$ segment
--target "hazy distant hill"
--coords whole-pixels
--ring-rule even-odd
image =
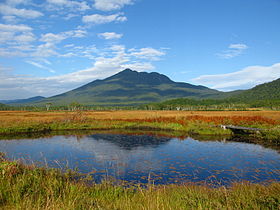
[[[195,98],[204,98],[214,96],[222,92],[202,86],[198,86],[181,82],[175,82],[171,80],[166,76],[155,72],[150,73],[133,71],[129,69],[127,69],[103,80],[96,80],[92,82],[71,91],[42,100],[41,104],[50,102],[56,105],[65,105],[74,102],[78,102],[82,104],[95,105],[134,105],[161,101],[174,98],[186,97]]]
[[[17,104],[21,104],[32,103],[37,102],[46,98],[41,96],[35,96],[37,97],[32,97],[27,99],[23,99],[7,100],[0,100],[0,103],[7,104],[15,105]]]

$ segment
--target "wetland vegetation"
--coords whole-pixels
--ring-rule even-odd
[[[217,209],[225,208],[232,209],[260,209],[264,208],[276,209],[280,206],[279,163],[279,125],[280,113],[275,111],[210,112],[158,111],[101,111],[89,112],[85,111],[65,112],[51,111],[45,112],[1,111],[0,134],[2,152],[6,152],[6,157],[1,157],[0,170],[0,204],[3,209],[19,208],[34,209],[38,208],[69,209],[166,209],[210,208]],[[232,124],[241,126],[262,128],[261,133],[247,136],[245,141],[232,135],[231,131],[221,129],[220,124]],[[222,159],[224,163],[215,162],[215,158]],[[166,165],[165,172],[158,167]],[[136,167],[140,170],[132,171],[130,167]],[[232,182],[223,182],[223,178],[227,178]],[[77,161],[82,161],[81,165],[77,165]],[[193,176],[184,176],[194,172]],[[94,153],[94,158],[87,153]],[[37,152],[32,155],[32,149]],[[35,159],[36,155],[42,160]],[[127,154],[131,154],[128,159]]]
[[[91,112],[78,110],[73,112],[62,111],[48,112],[1,111],[0,114],[1,119],[0,124],[0,134],[10,134],[67,130],[111,130],[116,129],[139,130],[159,130],[187,134],[192,135],[196,134],[205,135],[231,135],[231,130],[224,130],[220,128],[220,124],[230,124],[240,126],[260,128],[263,130],[257,134],[257,137],[272,141],[278,142],[280,135],[280,114],[276,111],[253,111],[209,112],[163,111],[99,111]]]
[[[278,209],[280,201],[279,195],[280,187],[280,183],[273,183],[266,185],[244,183],[234,184],[228,188],[223,187],[215,188],[210,188],[206,186],[200,186],[192,184],[159,186],[151,185],[145,188],[137,186],[126,188],[106,183],[89,185],[86,180],[75,181],[75,175],[70,172],[64,173],[55,169],[48,169],[25,166],[16,162],[9,162],[2,159],[0,163],[0,205],[2,209],[69,209],[188,209],[192,208],[203,209]]]

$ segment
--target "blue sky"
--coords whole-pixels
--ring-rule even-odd
[[[105,78],[122,70],[128,68],[139,71],[155,71],[169,76],[172,80],[192,83],[206,86],[224,91],[250,88],[258,84],[271,81],[280,77],[280,0],[175,0],[171,1],[163,0],[63,0],[2,0],[0,4],[0,99],[6,99],[25,98],[39,95],[46,96],[56,95],[80,86],[93,80]]]

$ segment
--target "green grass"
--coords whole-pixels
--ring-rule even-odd
[[[73,177],[77,176],[72,172],[63,173],[56,169],[50,169],[38,168],[31,166],[25,166],[16,162],[10,162],[3,159],[0,162],[0,208],[3,209],[125,209],[223,209],[279,209],[280,205],[280,183],[272,183],[266,186],[262,185],[245,183],[235,184],[228,188],[223,187],[217,188],[210,188],[206,186],[198,186],[193,184],[179,185],[156,186],[150,185],[147,188],[135,187],[126,188],[121,186],[115,186],[109,183],[96,184],[90,185],[84,180],[74,181]]]

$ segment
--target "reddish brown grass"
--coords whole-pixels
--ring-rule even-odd
[[[246,124],[250,125],[255,124],[264,124],[273,125],[280,124],[280,111],[93,111],[83,112],[83,114],[87,119],[98,120],[116,120],[130,122],[172,122],[184,125],[191,121],[196,121],[217,124]],[[39,112],[17,111],[0,111],[0,126],[2,127],[14,124],[18,124],[30,122],[38,123],[45,123],[72,118],[75,113],[62,111],[60,112]]]

